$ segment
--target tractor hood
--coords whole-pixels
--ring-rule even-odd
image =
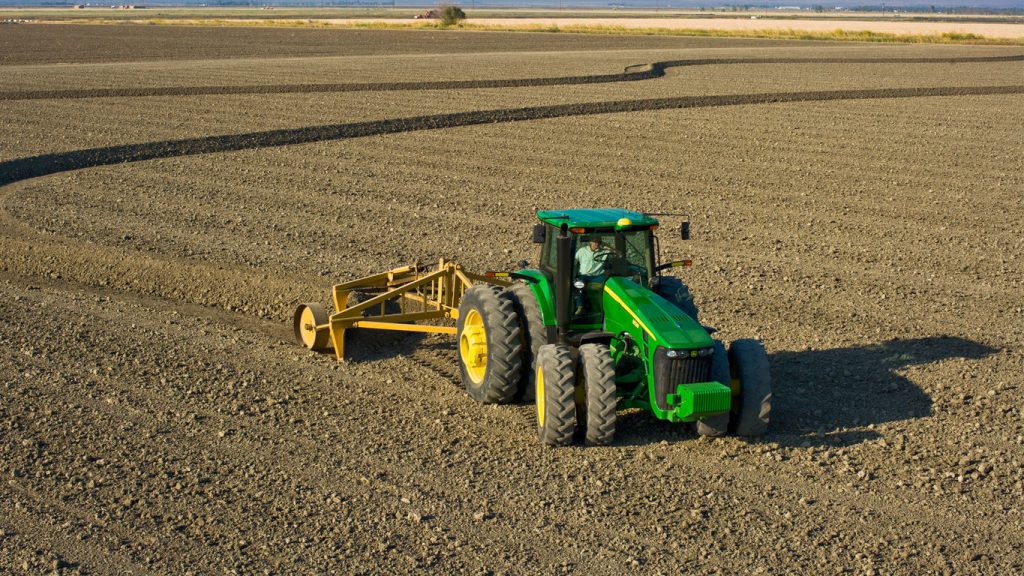
[[[612,277],[605,281],[603,299],[606,331],[614,333],[629,332],[635,340],[647,342],[649,347],[661,346],[670,349],[684,349],[705,348],[713,345],[713,341],[705,329],[673,304],[649,289],[627,278],[619,277]]]

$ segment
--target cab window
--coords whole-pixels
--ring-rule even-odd
[[[553,274],[555,273],[557,266],[557,247],[556,238],[558,233],[556,228],[549,226],[547,231],[541,253],[541,260],[540,264],[541,268]]]
[[[582,276],[600,276],[606,278],[610,276],[629,277],[641,284],[646,284],[653,270],[650,246],[650,232],[646,230],[620,232],[596,232],[584,234],[576,240],[573,247],[574,261],[573,277]]]

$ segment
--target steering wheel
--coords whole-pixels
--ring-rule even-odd
[[[603,270],[608,274],[612,276],[620,276],[628,274],[630,269],[630,263],[623,255],[613,252],[609,252],[603,262]]]

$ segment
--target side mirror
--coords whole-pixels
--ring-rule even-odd
[[[690,240],[690,221],[685,221],[681,223],[680,231],[682,240]]]
[[[538,244],[543,244],[545,240],[546,236],[546,226],[543,224],[538,224],[533,226],[533,243]]]

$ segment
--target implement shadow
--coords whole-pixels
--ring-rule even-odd
[[[769,441],[785,446],[847,446],[878,438],[878,433],[863,427],[897,421],[926,417],[932,414],[932,398],[915,384],[896,372],[911,366],[931,364],[953,358],[982,359],[998,350],[960,337],[929,337],[909,340],[893,340],[871,345],[836,349],[778,352],[770,355],[773,386],[772,424],[767,435],[758,441]],[[621,415],[616,444],[635,445],[693,438],[693,432],[680,432],[683,427],[659,420],[644,412],[629,412]]]
[[[420,348],[434,348],[438,346],[434,343],[426,344],[428,336],[426,334],[354,328],[346,331],[345,340],[345,361],[353,363],[366,363],[387,360],[402,356],[406,356]],[[335,353],[332,347],[321,353],[333,357]]]

